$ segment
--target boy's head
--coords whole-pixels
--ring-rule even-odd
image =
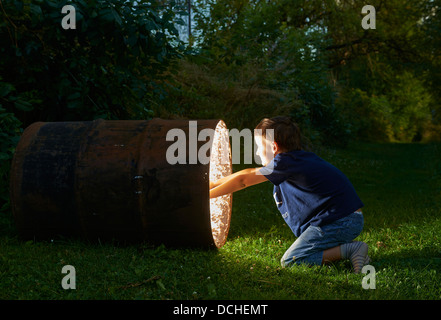
[[[301,135],[298,126],[287,117],[279,116],[270,119],[268,118],[263,119],[255,128],[255,137],[258,148],[257,153],[261,159],[264,166],[268,164],[277,154],[296,150],[301,150]]]

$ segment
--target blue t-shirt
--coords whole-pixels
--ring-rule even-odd
[[[311,225],[316,226],[322,226],[344,217],[364,206],[349,179],[337,168],[311,152],[301,150],[282,153],[278,154],[268,165],[258,170],[270,181],[274,184],[274,196],[277,206],[285,221],[297,237]]]

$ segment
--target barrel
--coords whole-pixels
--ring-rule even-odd
[[[11,167],[10,194],[12,211],[20,238],[37,240],[78,237],[95,241],[142,242],[179,246],[220,248],[225,244],[230,226],[232,203],[232,194],[214,199],[209,199],[209,182],[231,174],[232,168],[230,147],[226,125],[222,120],[107,120],[100,119],[92,121],[66,122],[35,122],[25,129],[16,148]]]

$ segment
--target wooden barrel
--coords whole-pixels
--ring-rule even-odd
[[[225,196],[222,206],[215,208],[218,213],[214,215],[213,202],[209,198],[209,182],[211,170],[217,170],[218,178],[231,173],[231,157],[229,139],[225,140],[226,127],[222,120],[199,120],[195,121],[154,119],[145,121],[119,120],[107,121],[100,119],[95,121],[73,122],[37,122],[26,128],[17,146],[11,168],[11,206],[19,234],[23,239],[53,239],[57,237],[80,237],[92,240],[115,240],[125,242],[146,242],[176,246],[222,247],[226,241],[231,217],[232,195]],[[212,157],[215,139],[224,141],[221,146],[228,155],[228,161],[221,163]],[[194,161],[194,152],[204,146],[209,162]],[[221,132],[221,137],[216,133],[201,141],[194,141],[194,135],[203,132]],[[185,140],[171,139],[166,135],[171,132],[185,133]],[[172,163],[169,158],[179,151],[184,151],[180,163]]]

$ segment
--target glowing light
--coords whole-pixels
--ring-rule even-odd
[[[231,155],[228,130],[224,122],[220,121],[216,127],[210,154],[210,166],[209,177],[210,181],[215,181],[231,174],[232,172]],[[215,244],[218,248],[223,246],[225,244],[229,229],[232,205],[232,194],[228,194],[223,196],[211,199],[210,200],[210,208],[212,233]]]

